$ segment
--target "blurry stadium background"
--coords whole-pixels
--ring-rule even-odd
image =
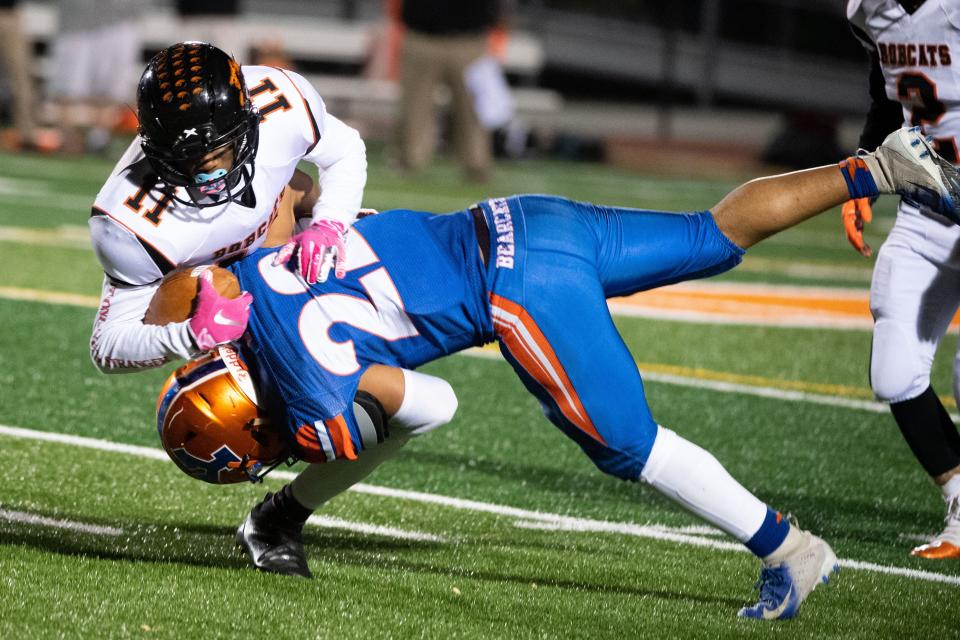
[[[960,566],[910,558],[906,551],[941,525],[942,502],[907,448],[884,406],[873,401],[867,378],[871,323],[867,299],[872,263],[849,249],[835,210],[757,246],[731,274],[617,301],[612,306],[619,327],[637,358],[656,419],[712,451],[747,486],[829,540],[844,563],[838,582],[813,594],[797,620],[773,629],[734,618],[737,609],[754,598],[755,562],[727,540],[648,490],[603,476],[548,423],[495,352],[480,350],[432,364],[425,370],[450,380],[462,403],[454,423],[412,443],[358,490],[336,499],[314,519],[306,534],[315,580],[309,583],[254,573],[232,549],[232,533],[252,502],[282,483],[276,475],[261,486],[209,487],[183,476],[158,450],[153,402],[170,367],[137,375],[103,376],[89,363],[88,342],[102,277],[85,228],[91,202],[132,133],[128,129],[97,154],[0,152],[0,627],[0,637],[211,637],[468,638],[755,637],[771,633],[787,638],[957,637]],[[686,210],[709,207],[742,179],[790,167],[833,162],[854,149],[868,104],[866,55],[846,27],[843,3],[830,0],[541,0],[512,2],[503,61],[517,107],[515,122],[497,134],[500,157],[489,184],[463,183],[451,161],[442,159],[413,179],[396,174],[390,144],[399,91],[389,77],[389,29],[381,0],[240,1],[235,32],[249,49],[238,56],[290,64],[313,81],[331,112],[357,127],[368,141],[370,168],[365,205],[451,211],[488,196],[531,191],[652,209]],[[57,2],[21,2],[38,94],[43,97],[58,20]],[[156,1],[140,21],[143,59],[182,36],[173,3]],[[881,199],[866,238],[876,249],[892,224],[895,202]],[[934,367],[934,388],[949,390],[956,324]],[[56,128],[54,111],[45,99],[37,111],[44,126]],[[9,84],[0,79],[0,110],[8,116]]]
[[[649,159],[649,145],[656,144],[657,156],[670,149],[684,169],[692,156],[713,167],[740,168],[762,158],[801,165],[827,160],[855,147],[861,120],[868,104],[865,53],[847,30],[843,3],[832,0],[690,0],[668,3],[641,1],[516,0],[505,4],[509,36],[502,59],[516,99],[520,127],[531,132],[530,149],[565,157],[599,159],[630,165],[663,166],[663,158]],[[388,137],[399,93],[381,57],[391,55],[383,0],[244,0],[238,4],[234,42],[246,43],[245,51],[233,52],[243,61],[280,60],[308,76],[326,99],[331,111],[359,126],[369,140]],[[40,88],[51,71],[50,44],[57,31],[57,2],[22,2],[23,23],[37,56],[34,74]],[[140,21],[144,62],[155,51],[183,35],[172,0],[155,0]]]

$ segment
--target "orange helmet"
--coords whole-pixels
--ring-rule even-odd
[[[249,372],[241,356],[234,348],[225,345],[188,363],[171,374],[159,395],[157,406],[157,428],[165,451],[181,470],[192,477],[216,484],[236,483],[246,480],[257,482],[272,468],[288,458],[288,446],[282,434],[272,427],[257,404],[257,395]]]

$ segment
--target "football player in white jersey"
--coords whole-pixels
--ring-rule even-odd
[[[960,558],[960,434],[929,382],[934,354],[960,303],[960,228],[928,209],[904,198],[900,203],[896,223],[877,256],[870,297],[875,322],[870,369],[871,384],[876,397],[889,403],[894,418],[915,456],[940,489],[947,505],[946,526],[931,542],[913,549],[912,555],[933,559]],[[957,165],[960,123],[960,0],[850,0],[847,11],[852,28],[871,54],[870,93],[873,101],[859,144],[867,151],[876,148],[888,133],[904,125],[921,126],[941,156]],[[862,223],[871,219],[868,199],[847,202],[842,213],[850,242],[866,257],[872,252],[861,236]],[[960,400],[960,352],[954,360],[954,396]]]
[[[297,268],[307,281],[323,280],[332,265],[339,272],[343,258],[343,235],[358,213],[366,180],[366,149],[358,132],[326,112],[322,98],[304,78],[288,70],[261,66],[240,66],[232,57],[208,43],[184,41],[164,49],[149,62],[138,86],[139,135],[131,144],[96,197],[89,223],[93,245],[106,274],[90,345],[92,360],[105,373],[156,367],[172,359],[187,358],[239,336],[245,328],[248,296],[232,302],[218,296],[212,287],[203,287],[195,313],[188,321],[160,326],[145,325],[141,320],[162,277],[177,267],[231,261],[260,246],[277,216],[279,202],[301,159],[318,166],[320,191],[302,231],[293,237],[280,258],[295,258]]]
[[[164,275],[178,267],[232,261],[257,248],[268,238],[286,243],[276,262],[294,259],[297,270],[307,282],[323,281],[332,267],[340,278],[344,259],[344,233],[358,213],[366,180],[366,150],[358,132],[326,112],[322,99],[305,79],[289,70],[260,66],[240,67],[234,59],[209,43],[187,42],[169,46],[150,61],[138,86],[139,133],[97,196],[89,223],[94,247],[106,274],[90,346],[93,361],[105,373],[132,371],[158,366],[170,360],[191,357],[239,337],[246,328],[250,295],[233,300],[220,296],[212,285],[202,280],[194,312],[187,321],[161,325],[143,324],[145,312]],[[408,371],[406,398],[400,421],[414,430],[447,422],[456,410],[456,395],[444,380]],[[407,441],[402,436],[344,472],[335,464],[316,471],[311,499],[322,502],[368,475]],[[282,216],[280,204],[285,194],[297,194],[297,215],[305,215],[304,230],[290,238],[295,222],[289,210]],[[301,159],[317,165],[320,193],[305,174],[294,172]]]

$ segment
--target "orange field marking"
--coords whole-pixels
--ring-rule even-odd
[[[872,328],[868,291],[851,289],[761,285],[732,283],[683,283],[611,300],[611,309],[616,313],[679,320],[694,320],[707,322],[776,325],[803,327]],[[960,326],[960,313],[951,323],[952,327]]]

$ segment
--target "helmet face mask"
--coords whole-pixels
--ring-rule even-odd
[[[174,200],[190,206],[203,207],[217,206],[236,200],[252,183],[258,146],[259,113],[251,102],[239,64],[223,51],[207,43],[187,42],[173,45],[153,56],[141,78],[137,92],[139,131],[143,152],[160,180],[171,190]],[[214,179],[198,184],[199,168],[210,155],[228,146],[233,153],[232,165]]]

